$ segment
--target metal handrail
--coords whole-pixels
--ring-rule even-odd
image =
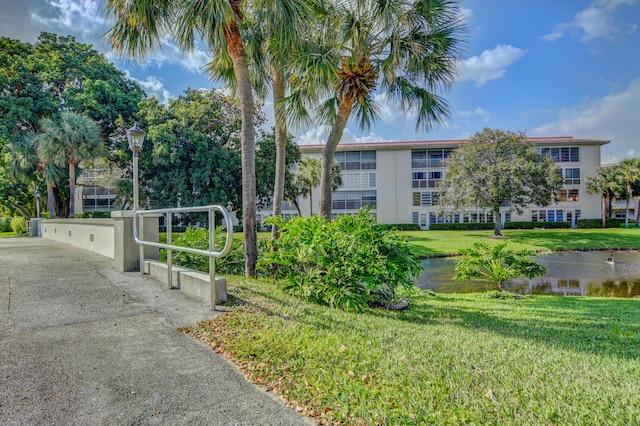
[[[167,250],[167,259],[168,281],[169,288],[172,288],[172,250],[202,255],[209,257],[210,304],[212,310],[215,310],[216,298],[215,273],[215,258],[220,258],[225,256],[230,251],[233,237],[233,225],[231,216],[227,209],[218,205],[211,205],[209,206],[159,209],[153,210],[139,210],[134,213],[133,228],[133,235],[135,242],[140,246],[140,270],[143,274],[144,266],[144,246],[163,248]],[[172,245],[172,215],[178,213],[190,213],[193,212],[208,212],[209,236],[209,250],[205,250]],[[156,215],[164,213],[167,230],[167,242],[163,244],[155,242],[142,240],[138,235],[143,235],[143,217],[146,215]],[[221,251],[214,251],[215,231],[215,211],[220,212],[224,218],[226,229],[226,239],[224,247]]]

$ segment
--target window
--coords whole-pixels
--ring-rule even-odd
[[[418,224],[419,222],[419,213],[417,212],[412,212],[412,223],[414,224]]]
[[[579,147],[545,148],[535,148],[539,153],[544,156],[548,156],[556,162],[579,162],[580,160]]]
[[[575,202],[579,201],[579,190],[577,189],[563,189],[558,191],[558,200],[561,202]]]
[[[580,168],[566,168],[568,169],[564,169],[564,184],[570,185],[577,184],[575,185],[580,184]]]
[[[427,179],[426,181],[427,173],[425,172],[413,172],[412,175],[412,188],[426,188],[427,186]]]
[[[413,195],[413,206],[420,206],[421,204],[421,193],[419,192],[414,192]]]
[[[425,150],[413,150],[412,153],[412,168],[427,168],[426,152]]]
[[[375,208],[377,201],[377,194],[375,190],[371,190],[367,191],[338,191],[333,193],[332,198],[332,208],[335,210],[357,210],[364,206],[370,206],[371,208]]]
[[[375,187],[376,183],[376,178],[375,173],[343,173],[343,186],[346,188],[368,188]]]
[[[348,170],[372,170],[376,169],[376,151],[355,151],[353,152],[339,152],[334,155],[335,160],[339,163],[341,170],[345,171]]]

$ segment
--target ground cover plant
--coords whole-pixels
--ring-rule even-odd
[[[229,280],[229,313],[185,330],[231,359],[245,372],[247,378],[274,391],[303,414],[313,415],[322,424],[442,424],[515,425],[614,425],[640,424],[640,300],[538,296],[495,298],[485,295],[447,295],[428,292],[412,296],[409,309],[403,312],[369,309],[357,314],[302,301],[285,293],[270,282],[235,278]]]
[[[571,250],[598,250],[621,249],[640,249],[640,228],[612,228],[600,229],[557,229],[535,230],[507,230],[503,231],[504,238],[508,239],[512,249],[526,249],[538,252],[545,252]],[[475,242],[495,243],[492,232],[488,231],[403,231],[398,234],[406,237],[410,245],[412,253],[420,257],[456,255],[460,254],[461,250],[471,248]]]
[[[342,309],[359,311],[372,304],[379,305],[391,304],[397,301],[398,289],[413,289],[413,280],[420,274],[421,266],[411,253],[405,240],[392,231],[378,223],[367,208],[361,210],[355,215],[345,215],[328,222],[323,216],[298,217],[287,221],[280,217],[270,218],[265,222],[278,226],[281,234],[279,239],[272,242],[273,249],[263,253],[258,265],[262,267],[273,265],[274,277],[279,278],[285,290],[304,299]]]

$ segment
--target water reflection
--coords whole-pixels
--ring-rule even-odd
[[[509,283],[509,290],[522,294],[548,294],[617,297],[640,297],[640,251],[619,251],[614,253],[615,264],[606,263],[610,252],[598,251],[589,252],[568,252],[540,255],[535,258],[547,268],[547,274],[534,280],[520,279]],[[458,282],[453,279],[455,266],[457,259],[448,257],[447,259],[429,259],[423,261],[424,273],[415,281],[418,287],[442,293],[459,293],[482,292],[496,289],[495,285],[483,282],[473,281]]]

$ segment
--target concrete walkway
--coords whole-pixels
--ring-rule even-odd
[[[128,425],[132,424],[187,425],[304,425],[314,424],[282,404],[276,397],[247,382],[233,365],[197,341],[179,332],[177,328],[217,314],[201,303],[175,290],[166,290],[159,282],[136,273],[115,272],[110,259],[42,238],[2,238],[0,244],[0,425]]]

